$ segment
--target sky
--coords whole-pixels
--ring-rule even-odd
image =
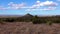
[[[33,15],[60,15],[60,0],[0,0],[0,15],[24,15],[28,13],[32,14]]]

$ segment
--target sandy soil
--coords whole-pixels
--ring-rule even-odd
[[[33,24],[30,22],[16,22],[12,23],[0,24],[0,34],[60,34],[60,24],[52,24],[51,26],[44,24]]]

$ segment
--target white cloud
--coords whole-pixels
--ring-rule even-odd
[[[40,1],[36,1],[36,4],[40,4]]]
[[[14,10],[19,9],[23,9],[21,8],[25,7],[25,3],[16,4],[12,2],[10,2],[9,4],[8,2],[8,7],[0,6],[0,10],[4,10],[13,9],[11,10],[16,9]]]
[[[14,10],[19,9],[26,9],[26,11],[39,10],[53,10],[57,8],[55,7],[59,4],[58,3],[51,1],[39,2],[41,1],[36,1],[35,4],[34,4],[31,6],[26,6],[26,4],[24,3],[17,4],[13,2],[8,3],[8,7],[4,8],[5,7],[0,7],[0,10],[12,9],[16,9]],[[49,6],[46,8],[44,7]],[[43,7],[42,9],[40,8]]]
[[[57,8],[55,7],[59,4],[58,3],[51,1],[39,2],[41,1],[36,1],[35,3],[37,4],[32,5],[31,8],[27,9],[26,11],[38,10],[53,10]],[[44,7],[48,6],[48,8],[38,9],[39,8],[46,6]]]
[[[17,4],[16,4],[12,2],[11,2],[7,5],[9,5],[11,9],[22,9],[20,8],[25,6],[25,3]]]
[[[55,10],[57,8],[55,7],[50,7],[41,9],[39,10]]]
[[[25,10],[28,11],[37,11],[40,10],[38,11],[43,10],[45,11],[50,10],[55,10],[57,8],[55,7],[47,7],[49,8],[44,8],[40,9],[42,8],[30,9]]]
[[[59,5],[55,2],[51,1],[47,1],[40,3],[43,4],[45,6],[55,6]]]
[[[58,4],[56,2],[50,1],[41,2],[37,1],[36,3],[38,3],[35,5],[44,6],[57,6]]]

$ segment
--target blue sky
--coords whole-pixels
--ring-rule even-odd
[[[23,15],[29,13],[33,15],[60,15],[60,0],[0,0],[0,15]]]

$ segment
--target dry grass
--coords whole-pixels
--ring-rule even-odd
[[[32,24],[30,21],[29,23],[23,22],[14,22],[16,23],[12,23],[0,24],[0,34],[60,34],[60,24],[52,24],[51,26],[44,24]]]

